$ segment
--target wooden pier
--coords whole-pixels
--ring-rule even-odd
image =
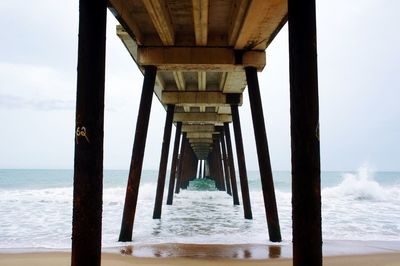
[[[252,220],[252,214],[239,112],[244,91],[248,87],[264,201],[265,211],[270,241],[280,243],[281,237],[271,164],[257,72],[262,72],[266,65],[266,50],[285,23],[289,22],[292,157],[293,209],[293,243],[294,265],[322,265],[322,257],[318,101],[315,0],[136,0],[80,0],[80,13],[75,156],[72,265],[100,265],[101,235],[103,133],[104,105],[105,31],[106,11],[107,7],[118,20],[117,34],[144,76],[127,186],[125,204],[121,222],[120,241],[132,241],[133,228],[153,94],[166,109],[164,133],[153,218],[161,219],[172,126],[176,127],[167,199],[167,204],[173,204],[173,195],[188,187],[189,181],[197,177],[209,177],[214,179],[218,189],[232,195],[233,205],[239,205],[238,189],[231,142],[230,123],[233,129],[238,166],[244,218]]]

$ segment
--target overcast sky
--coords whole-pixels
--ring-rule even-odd
[[[396,0],[317,0],[319,85],[320,95],[321,165],[323,170],[355,170],[366,163],[377,170],[400,170],[400,103],[400,41],[398,17],[400,1]],[[13,1],[0,1],[0,27],[1,31],[0,52],[0,168],[73,168],[74,126],[76,83],[78,21],[78,0],[37,0],[33,1],[17,0]],[[143,77],[115,33],[116,19],[108,12],[104,167],[108,169],[129,169],[135,127]],[[267,67],[259,74],[272,166],[276,170],[290,170],[289,76],[288,71],[288,34],[286,25],[267,50]],[[154,96],[143,169],[158,169],[165,111]],[[248,170],[258,169],[256,152],[247,89],[244,94],[244,103],[240,111]]]

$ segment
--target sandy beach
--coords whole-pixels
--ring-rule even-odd
[[[130,265],[182,265],[203,266],[205,263],[210,266],[235,265],[292,265],[291,252],[291,245],[257,245],[253,244],[239,245],[215,245],[193,244],[170,244],[161,244],[147,245],[137,244],[120,248],[104,249],[102,255],[102,265],[111,265],[115,266]],[[324,246],[324,265],[350,265],[379,266],[400,266],[400,246],[398,242],[383,242],[341,241],[328,241]],[[14,266],[51,265],[70,265],[70,252],[66,251],[51,252],[47,251],[38,252],[11,250],[7,253],[0,253],[0,265]]]
[[[103,253],[102,258],[102,265],[111,265],[115,266],[136,265],[182,265],[201,266],[206,265],[210,266],[235,265],[275,265],[279,266],[292,265],[292,259],[266,259],[262,260],[244,259],[207,259],[181,258],[141,258],[125,255]],[[15,266],[31,266],[42,265],[40,266],[54,265],[65,266],[70,265],[70,253],[66,252],[57,252],[52,253],[35,253],[13,254],[0,254],[0,265]],[[344,266],[348,265],[379,266],[396,266],[400,265],[400,253],[390,253],[386,254],[361,255],[347,256],[324,257],[324,265],[333,266],[340,265]]]

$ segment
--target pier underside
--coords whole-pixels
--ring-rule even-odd
[[[265,123],[257,73],[263,71],[266,65],[266,49],[289,19],[292,144],[293,216],[294,265],[322,265],[321,245],[319,161],[318,90],[316,75],[315,0],[186,0],[102,0],[98,3],[94,1],[80,0],[80,17],[78,75],[78,95],[77,108],[75,159],[74,213],[72,265],[85,265],[90,260],[81,255],[88,249],[97,262],[89,265],[100,265],[99,243],[90,241],[91,236],[98,240],[101,235],[101,184],[90,189],[85,186],[85,182],[92,184],[101,181],[104,109],[98,107],[104,106],[105,18],[106,8],[110,9],[119,22],[116,32],[144,76],[135,134],[119,241],[132,241],[133,229],[152,100],[154,94],[166,110],[165,124],[153,218],[161,218],[172,125],[176,127],[167,200],[167,204],[173,204],[173,194],[187,188],[190,180],[197,177],[212,177],[218,190],[224,191],[233,197],[233,205],[239,205],[239,201],[230,130],[230,123],[233,129],[243,209],[245,219],[252,219],[252,213],[239,112],[240,107],[243,103],[243,93],[248,87],[264,201],[270,241],[280,243],[281,237]],[[96,194],[96,210],[90,209],[90,205],[80,201]],[[96,230],[88,233],[84,230],[92,220],[96,221]],[[96,134],[95,144],[79,137]],[[88,165],[86,155],[96,159],[96,164]],[[88,92],[97,96],[95,104],[88,96]]]

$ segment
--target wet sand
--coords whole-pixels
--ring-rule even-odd
[[[160,244],[150,245],[136,244],[134,245],[126,246],[104,250],[102,256],[102,265],[166,265],[173,265],[206,266],[239,265],[277,265],[279,266],[292,265],[291,254],[291,245],[257,245],[253,244],[237,245],[210,245],[188,244]],[[338,265],[351,266],[357,265],[374,266],[400,266],[400,242],[370,241],[366,242],[360,241],[329,241],[324,243],[324,265],[330,265],[334,266]],[[9,250],[8,253],[0,253],[0,265],[16,266],[35,265],[70,265],[70,252],[32,252],[13,250]]]
[[[124,255],[105,253],[102,256],[102,265],[107,266],[144,265],[160,265],[167,266],[172,265],[181,266],[203,266],[244,265],[242,266],[263,265],[268,265],[287,266],[292,265],[292,259],[268,259],[264,260],[244,259],[227,259],[181,258],[141,258]],[[0,254],[0,265],[15,266],[34,266],[38,265],[45,266],[54,266],[52,265],[65,266],[70,265],[70,253],[66,252],[62,253],[35,253],[13,254]],[[363,255],[346,256],[324,257],[324,265],[331,266],[352,266],[356,265],[371,266],[400,266],[400,253],[389,253],[387,254]]]

